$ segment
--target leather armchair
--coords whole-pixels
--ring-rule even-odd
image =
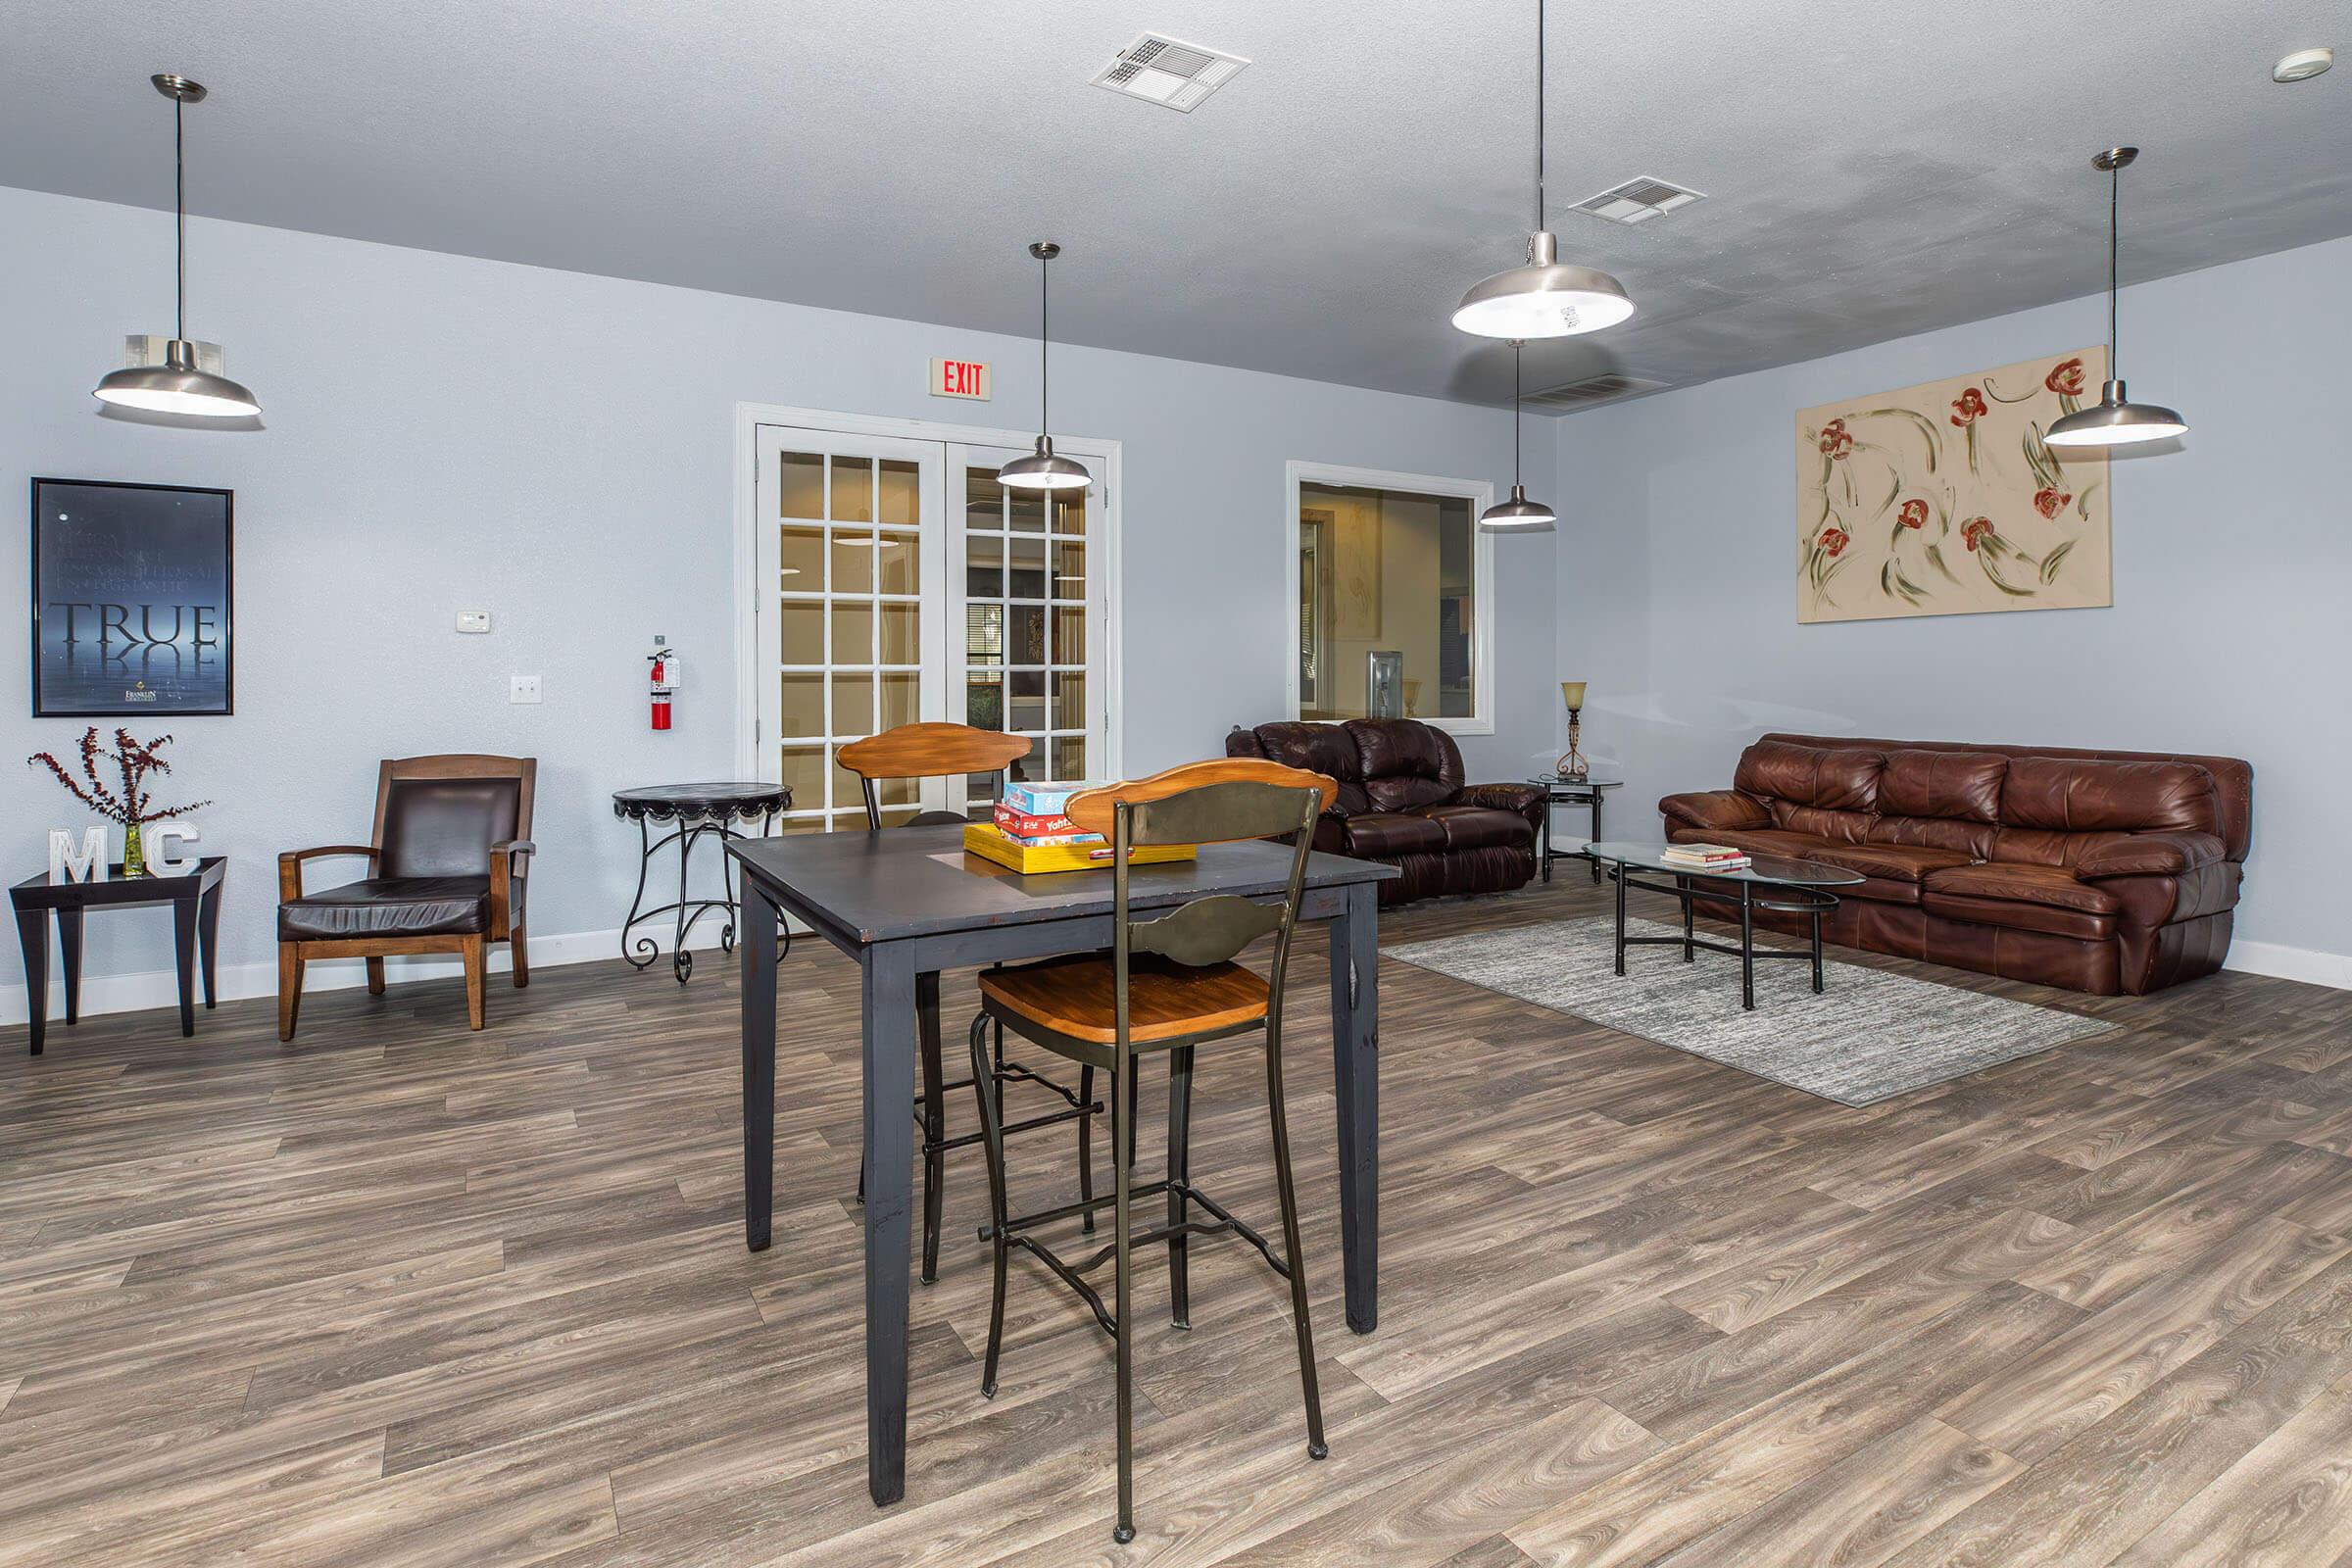
[[[1334,778],[1339,790],[1317,821],[1313,846],[1320,851],[1396,865],[1404,875],[1379,885],[1383,906],[1433,896],[1505,891],[1522,886],[1536,873],[1536,844],[1548,798],[1543,788],[1523,783],[1466,784],[1460,752],[1446,732],[1411,719],[1357,719],[1340,723],[1279,722],[1233,730],[1226,739],[1227,756],[1258,757]]]
[[[455,952],[465,965],[470,1028],[485,1027],[484,977],[488,945],[508,943],[515,987],[527,986],[527,874],[536,847],[529,837],[536,760],[471,755],[385,760],[379,768],[373,842],[286,851],[279,856],[279,1038],[293,1038],[308,960],[343,956],[365,957],[370,994],[384,994],[385,956]],[[340,857],[366,858],[367,874],[358,880],[314,892],[305,889],[305,867],[314,860]]]

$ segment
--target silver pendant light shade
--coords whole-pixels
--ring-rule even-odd
[[[2111,177],[2109,379],[2104,382],[2099,403],[2054,421],[2044,436],[2046,445],[2063,448],[2102,448],[2160,440],[2184,434],[2188,427],[2180,416],[2169,407],[2130,402],[2124,380],[2117,374],[2118,216],[2120,170],[2135,161],[2138,149],[2123,146],[2102,151],[2092,159],[2093,166]]]
[[[1452,325],[1465,332],[1503,339],[1548,338],[1589,333],[1620,323],[1635,314],[1635,305],[1620,282],[1604,270],[1557,262],[1557,238],[1544,227],[1544,0],[1538,0],[1537,170],[1535,223],[1529,239],[1527,263],[1485,278],[1466,292],[1452,316]]]
[[[1520,368],[1521,342],[1515,339],[1511,345],[1514,357],[1514,482],[1509,499],[1487,509],[1480,516],[1479,525],[1483,531],[1534,533],[1553,531],[1557,516],[1550,508],[1526,496],[1520,470],[1520,431],[1523,418]]]
[[[1032,454],[1009,462],[1000,468],[998,476],[1001,485],[1021,491],[1048,491],[1083,488],[1092,482],[1092,475],[1080,463],[1055,455],[1048,428],[1048,361],[1049,325],[1047,280],[1047,265],[1059,254],[1059,246],[1052,242],[1033,242],[1028,250],[1041,263],[1041,429]]]
[[[185,105],[201,102],[208,95],[205,86],[179,75],[158,74],[150,78],[158,92],[174,102],[175,186],[175,331],[168,346],[166,365],[121,368],[104,375],[92,392],[102,402],[142,410],[210,417],[233,417],[259,414],[262,408],[253,393],[240,383],[199,368],[196,344],[188,340],[185,325],[185,224],[183,122]]]

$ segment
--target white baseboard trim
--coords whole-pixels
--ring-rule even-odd
[[[2352,991],[2352,955],[2339,955],[2265,942],[2239,940],[2232,942],[2225,967],[2230,969]]]
[[[82,1016],[177,1006],[175,971],[154,970],[113,975],[85,975],[81,992]],[[533,970],[619,957],[620,932],[610,929],[550,936],[531,934],[528,945]],[[217,972],[217,998],[222,1002],[274,996],[278,984],[273,956],[264,961],[221,965]],[[366,983],[365,961],[356,958],[312,960],[306,972],[305,994],[362,986]],[[464,971],[459,958],[438,956],[386,958],[389,984],[458,978]],[[0,1026],[24,1024],[28,1018],[26,987],[20,983],[0,987]],[[52,1025],[64,1019],[63,991],[53,940],[47,1012]],[[707,922],[690,935],[687,949],[698,952],[718,948],[718,925]],[[512,967],[510,952],[502,945],[491,950],[487,966],[491,973],[507,973]],[[662,950],[666,963],[667,933],[662,932]]]

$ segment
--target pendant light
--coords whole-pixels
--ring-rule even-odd
[[[2129,402],[2125,381],[2117,374],[2118,216],[2121,169],[2132,164],[2139,154],[2135,147],[2117,147],[2100,152],[2092,160],[2093,167],[2110,174],[2111,183],[2110,227],[2109,349],[2108,376],[2098,404],[2056,419],[2043,438],[2047,445],[2064,448],[2098,448],[2140,443],[2181,435],[2189,428],[2179,414],[2166,407]]]
[[[1593,332],[1621,322],[1634,314],[1634,304],[1617,278],[1595,269],[1558,263],[1556,237],[1545,228],[1544,191],[1544,0],[1538,0],[1537,175],[1535,224],[1528,243],[1528,264],[1494,274],[1475,285],[1463,297],[1451,318],[1454,327],[1477,335],[1508,339],[1549,338]]]
[[[1521,481],[1521,428],[1523,421],[1520,368],[1521,340],[1511,342],[1514,358],[1514,482],[1509,500],[1489,508],[1480,517],[1480,529],[1491,532],[1536,533],[1552,531],[1557,517],[1550,507],[1527,499]]]
[[[1041,406],[1040,432],[1031,455],[1012,460],[1000,468],[998,476],[1002,486],[1022,491],[1049,491],[1082,488],[1091,483],[1092,475],[1080,463],[1054,454],[1048,426],[1048,386],[1047,362],[1049,334],[1047,265],[1061,252],[1056,242],[1032,242],[1028,252],[1041,263]]]
[[[166,365],[121,368],[106,374],[92,391],[103,402],[143,410],[210,417],[234,417],[260,414],[259,400],[244,385],[197,368],[197,345],[187,338],[185,319],[184,108],[204,100],[209,90],[187,77],[163,73],[150,78],[157,91],[174,102],[175,213],[175,332],[168,344]]]

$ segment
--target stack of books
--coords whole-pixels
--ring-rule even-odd
[[[1745,868],[1751,863],[1749,856],[1736,847],[1703,843],[1681,843],[1670,846],[1662,852],[1660,858],[1677,868],[1700,872],[1725,872]]]

